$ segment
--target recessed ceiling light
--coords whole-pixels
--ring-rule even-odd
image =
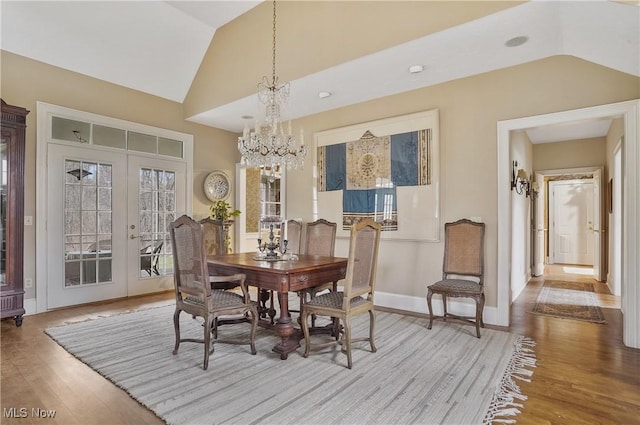
[[[421,65],[413,65],[408,68],[409,72],[413,74],[422,72],[424,69],[425,68]]]
[[[529,36],[518,36],[508,40],[505,42],[505,46],[510,47],[516,47],[521,45],[525,43],[529,40]]]
[[[331,96],[331,93],[326,91],[322,91],[318,93],[318,97],[322,99],[327,98]]]

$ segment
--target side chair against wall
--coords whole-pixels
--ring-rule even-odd
[[[251,318],[251,328],[249,341],[231,340],[215,340],[219,343],[241,344],[250,345],[252,354],[256,354],[255,339],[258,318],[257,305],[250,300],[244,274],[237,274],[229,276],[218,276],[214,279],[216,283],[227,282],[237,282],[242,289],[242,295],[231,291],[219,290],[212,290],[207,266],[202,225],[184,214],[170,225],[170,234],[173,251],[176,306],[173,318],[175,333],[175,346],[172,354],[176,355],[181,342],[195,342],[204,343],[204,360],[203,369],[207,370],[209,357],[214,350],[211,340],[212,328],[218,316],[239,315],[249,314]],[[204,339],[180,338],[180,314],[183,311],[194,316],[204,317]]]
[[[483,318],[483,312],[485,300],[484,291],[484,242],[485,224],[474,222],[466,219],[462,219],[455,222],[445,224],[445,249],[443,263],[443,279],[427,287],[427,303],[430,315],[428,329],[432,328],[434,318],[440,318],[444,320],[448,318],[458,319],[475,324],[477,337],[480,338],[480,327],[484,327]],[[476,312],[475,317],[455,315],[447,312],[447,297],[466,297],[474,299],[476,304]],[[432,294],[441,294],[443,301],[443,316],[434,317],[432,309]]]
[[[377,351],[374,342],[375,319],[374,306],[375,276],[381,229],[381,225],[370,219],[365,219],[354,225],[351,230],[349,253],[347,268],[343,291],[334,291],[320,294],[305,302],[302,307],[301,322],[305,340],[305,351],[303,356],[307,357],[311,348],[319,348],[338,343],[342,344],[342,350],[347,356],[348,369],[352,368],[351,346],[353,342],[364,341],[369,341],[372,353]],[[314,314],[324,316],[329,316],[336,319],[336,329],[340,329],[340,321],[344,322],[341,331],[342,337],[339,341],[332,341],[321,344],[311,344],[308,320],[308,316]],[[351,339],[351,318],[368,312],[370,317],[369,336],[364,338]]]

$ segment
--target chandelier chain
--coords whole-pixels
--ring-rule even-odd
[[[272,83],[274,90],[277,86],[276,75],[276,0],[273,0],[273,15],[272,48]]]

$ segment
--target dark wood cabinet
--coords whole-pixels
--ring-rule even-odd
[[[9,317],[14,318],[17,327],[21,325],[24,312],[23,248],[24,222],[24,175],[26,115],[30,112],[23,108],[9,105],[0,99],[1,105],[0,181],[1,203],[0,208],[1,222],[0,229],[1,243],[1,273],[0,277],[1,315],[2,319]]]

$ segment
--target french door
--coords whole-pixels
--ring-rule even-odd
[[[96,151],[84,148],[50,144],[48,152],[47,195],[47,276],[48,280],[47,297],[48,309],[126,296],[127,292],[126,273],[126,241],[122,236],[122,230],[126,225],[126,216],[122,212],[126,210],[126,155],[122,153]]]
[[[186,163],[147,157],[128,155],[127,248],[129,263],[127,268],[128,296],[136,295],[170,289],[173,285],[173,260],[168,229],[170,223],[186,212],[185,192],[186,182]]]
[[[47,196],[47,308],[55,308],[164,290],[171,287],[173,270],[168,225],[177,215],[185,212],[186,164],[179,160],[168,160],[110,151],[50,143],[48,147]]]

